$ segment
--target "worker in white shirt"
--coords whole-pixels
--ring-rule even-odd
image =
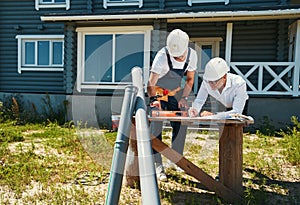
[[[237,113],[242,114],[245,107],[246,102],[248,98],[246,82],[241,76],[234,74],[229,73],[229,67],[225,60],[219,57],[215,57],[208,62],[205,67],[205,71],[203,76],[203,80],[199,90],[197,96],[192,104],[192,106],[189,110],[189,117],[196,117],[200,112],[200,116],[209,116],[215,114],[206,110],[202,110],[202,108],[209,95],[213,97],[227,108],[226,114]]]
[[[150,111],[160,110],[177,111],[188,108],[188,97],[192,89],[194,81],[194,74],[197,68],[197,55],[196,51],[188,46],[189,42],[189,37],[187,33],[179,29],[175,29],[167,36],[167,45],[158,51],[153,61],[148,83],[147,90],[150,102]],[[182,155],[183,153],[187,130],[187,126],[183,125],[179,122],[171,121],[172,131],[172,148],[180,154]],[[154,151],[154,155],[157,177],[159,181],[167,181],[167,179],[162,162],[161,154]],[[150,125],[151,134],[160,140],[162,140],[162,132],[163,122],[151,122]],[[182,86],[182,81],[185,81],[184,86]]]

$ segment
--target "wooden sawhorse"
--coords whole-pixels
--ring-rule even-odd
[[[192,176],[201,182],[206,187],[210,190],[215,192],[218,196],[229,202],[242,202],[243,190],[242,179],[243,181],[242,172],[242,166],[243,160],[242,155],[243,133],[243,127],[253,123],[253,120],[245,120],[241,121],[239,120],[207,119],[199,117],[194,118],[186,117],[150,117],[149,121],[180,121],[185,124],[202,123],[210,123],[219,125],[219,133],[220,137],[219,144],[219,174],[220,180],[217,181],[198,167],[164,143],[153,136],[151,136],[152,140],[152,147],[185,171],[188,175]],[[132,163],[137,163],[137,159],[130,163],[132,164],[126,166],[126,180],[129,185],[133,185],[133,181],[136,183],[138,179],[137,166]],[[135,129],[131,129],[131,135],[132,139],[130,141],[129,150],[135,150]],[[133,151],[135,154],[137,157],[137,152]],[[130,177],[134,175],[134,179]]]

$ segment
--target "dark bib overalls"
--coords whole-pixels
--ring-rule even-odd
[[[190,53],[190,47],[188,50],[186,61],[184,65],[183,69],[174,69],[167,49],[165,48],[167,58],[169,67],[169,71],[162,77],[158,81],[156,85],[162,88],[170,90],[174,90],[179,87],[181,87],[181,82],[187,69],[189,63]],[[183,125],[179,122],[174,122],[170,122],[172,129],[172,148],[180,154],[183,154],[184,145],[186,136],[187,126]],[[178,106],[178,101],[181,97],[180,91],[177,95],[173,96],[168,96],[168,102],[162,100],[160,101],[162,110],[177,111],[181,109]],[[150,127],[151,133],[159,139],[162,140],[162,130],[163,122],[151,122]],[[154,158],[157,166],[162,164],[161,155],[154,150]]]

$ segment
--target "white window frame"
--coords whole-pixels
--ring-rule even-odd
[[[65,3],[56,3],[55,0],[50,0],[53,2],[43,2],[43,0],[35,0],[35,9],[38,10],[41,8],[66,8],[64,9],[69,10],[70,8],[70,0],[65,0]]]
[[[18,42],[18,73],[22,74],[22,71],[62,71],[64,70],[64,35],[17,35],[16,38]],[[37,42],[42,40],[45,41],[55,42],[55,41],[63,43],[62,58],[62,64],[60,65],[52,65],[51,61],[49,66],[40,66],[35,63],[35,65],[29,66],[24,65],[25,53],[24,43],[27,41]],[[52,58],[52,44],[50,44],[50,61]],[[35,59],[39,58],[38,57],[36,51],[36,55]]]
[[[103,0],[103,6],[106,10],[108,6],[133,6],[137,5],[140,9],[143,5],[143,0],[120,0],[116,1],[110,0]]]
[[[191,38],[191,41],[195,43],[195,49],[198,55],[198,66],[197,64],[198,70],[199,70],[201,66],[201,52],[202,46],[211,45],[212,47],[212,57],[217,57],[219,56],[220,48],[220,42],[224,40],[220,37],[209,37],[207,38]],[[204,72],[204,67],[203,70],[202,68],[203,72]]]
[[[129,83],[114,82],[106,83],[92,83],[84,82],[85,56],[84,57],[85,49],[85,45],[84,43],[85,35],[100,34],[144,34],[144,55],[143,76],[144,84],[148,81],[149,77],[150,63],[150,53],[151,33],[152,29],[153,31],[153,26],[123,26],[119,27],[82,27],[76,29],[77,35],[78,45],[77,54],[78,58],[77,65],[77,90],[79,93],[83,89],[124,89]]]
[[[193,3],[211,3],[220,2],[224,2],[225,5],[229,4],[229,0],[188,0],[188,5],[191,6],[192,6]]]
[[[197,68],[197,72],[198,76],[195,76],[194,88],[194,92],[195,94],[199,91],[197,90],[198,84],[198,77],[202,77],[204,73],[204,67],[200,67],[202,66],[202,61],[201,63],[202,55],[201,57],[202,51],[202,46],[206,46],[208,45],[212,46],[212,59],[213,57],[217,57],[219,56],[220,48],[220,42],[224,40],[220,37],[208,37],[206,38],[191,38],[191,40],[195,45],[195,49],[197,53],[198,57]]]
[[[289,62],[295,62],[295,69],[293,75],[291,71],[288,74],[288,75],[291,79],[293,76],[293,96],[299,96],[300,94],[300,87],[299,83],[300,79],[300,68],[299,63],[300,65],[300,58],[299,54],[300,54],[299,50],[300,46],[300,20],[298,20],[293,23],[293,24],[289,26],[289,54],[288,58]]]

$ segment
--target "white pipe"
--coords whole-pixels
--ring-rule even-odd
[[[258,19],[269,18],[277,19],[278,18],[300,18],[300,9],[286,9],[284,10],[275,10],[253,11],[231,11],[209,12],[189,12],[185,13],[181,12],[176,13],[156,14],[127,14],[121,15],[123,14],[111,15],[85,15],[67,16],[69,15],[61,16],[58,15],[54,16],[41,16],[41,21],[82,21],[99,20],[103,21],[108,20],[115,20],[146,19],[174,19],[174,20],[186,18],[191,18],[195,19],[200,18],[209,18],[209,19],[218,17],[223,18],[229,17],[230,18],[236,18],[245,17],[252,18],[254,17]]]
[[[132,79],[133,85],[137,87],[138,91],[136,99],[135,112],[136,110],[135,117],[137,146],[138,150],[138,158],[140,179],[142,198],[142,205],[160,205],[160,199],[158,189],[158,185],[157,183],[155,169],[153,156],[150,136],[149,123],[147,117],[147,109],[144,97],[143,81],[142,74],[142,69],[138,67],[134,67],[131,72],[132,74]]]

